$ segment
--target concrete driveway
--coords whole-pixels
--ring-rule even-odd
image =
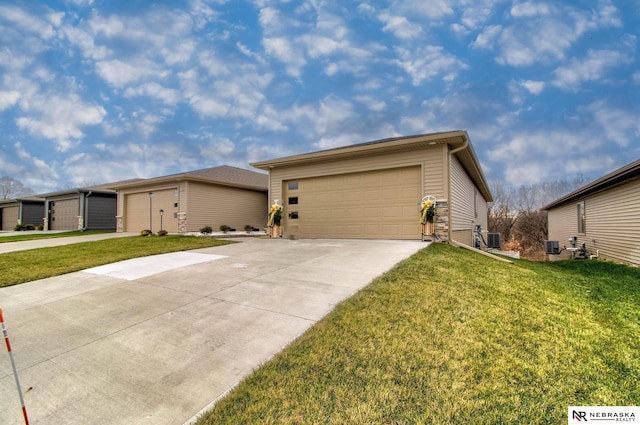
[[[246,239],[242,243],[138,259],[1,289],[0,302],[24,393],[26,407],[31,424],[177,424],[190,423],[244,377],[279,351],[345,299],[400,261],[426,246],[424,242],[396,241]],[[8,356],[4,347],[0,354],[0,424],[23,424],[20,404]]]

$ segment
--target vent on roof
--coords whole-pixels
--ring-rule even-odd
[[[500,249],[501,245],[500,238],[500,233],[488,233],[487,236],[487,244],[488,248],[496,249]]]
[[[554,255],[560,254],[560,252],[559,241],[555,241],[545,240],[544,243],[545,250],[545,254],[549,254]]]

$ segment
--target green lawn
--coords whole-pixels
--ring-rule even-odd
[[[601,261],[579,261],[548,263],[517,261],[511,265],[443,244],[432,244],[378,279],[337,308],[277,356],[257,370],[203,416],[198,424],[395,424],[446,423],[471,424],[560,424],[566,422],[569,405],[637,405],[640,401],[640,270]]]
[[[97,266],[137,257],[223,245],[233,242],[192,236],[169,235],[164,237],[155,236],[149,237],[135,236],[88,242],[48,248],[44,248],[0,254],[0,287],[7,286],[59,275]]]
[[[16,235],[10,235],[4,236],[0,235],[0,243],[24,241],[42,239],[61,238],[75,236],[83,236],[95,234],[114,233],[113,231],[91,230],[81,231],[55,232],[48,232],[44,231],[35,233],[28,233]]]

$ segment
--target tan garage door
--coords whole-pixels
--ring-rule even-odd
[[[139,232],[144,229],[151,229],[154,233],[161,230],[161,220],[162,222],[162,228],[173,234],[178,231],[178,221],[177,217],[178,207],[178,193],[176,189],[165,189],[163,190],[153,190],[153,195],[150,201],[149,192],[145,192],[129,194],[125,195],[125,221],[124,226],[126,232]],[[162,220],[159,213],[163,209]]]
[[[9,207],[2,208],[2,230],[13,230],[18,223],[19,213],[19,206]]]
[[[313,238],[373,238],[396,239],[419,239],[421,234],[419,220],[418,203],[422,197],[421,172],[420,166],[394,169],[284,181],[284,234]]]
[[[50,211],[50,217],[49,230],[78,230],[79,201],[77,197],[72,199],[51,201],[49,204]]]

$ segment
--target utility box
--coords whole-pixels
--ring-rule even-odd
[[[560,252],[559,241],[557,241],[545,240],[544,242],[545,254],[553,255],[557,255],[561,253]]]

